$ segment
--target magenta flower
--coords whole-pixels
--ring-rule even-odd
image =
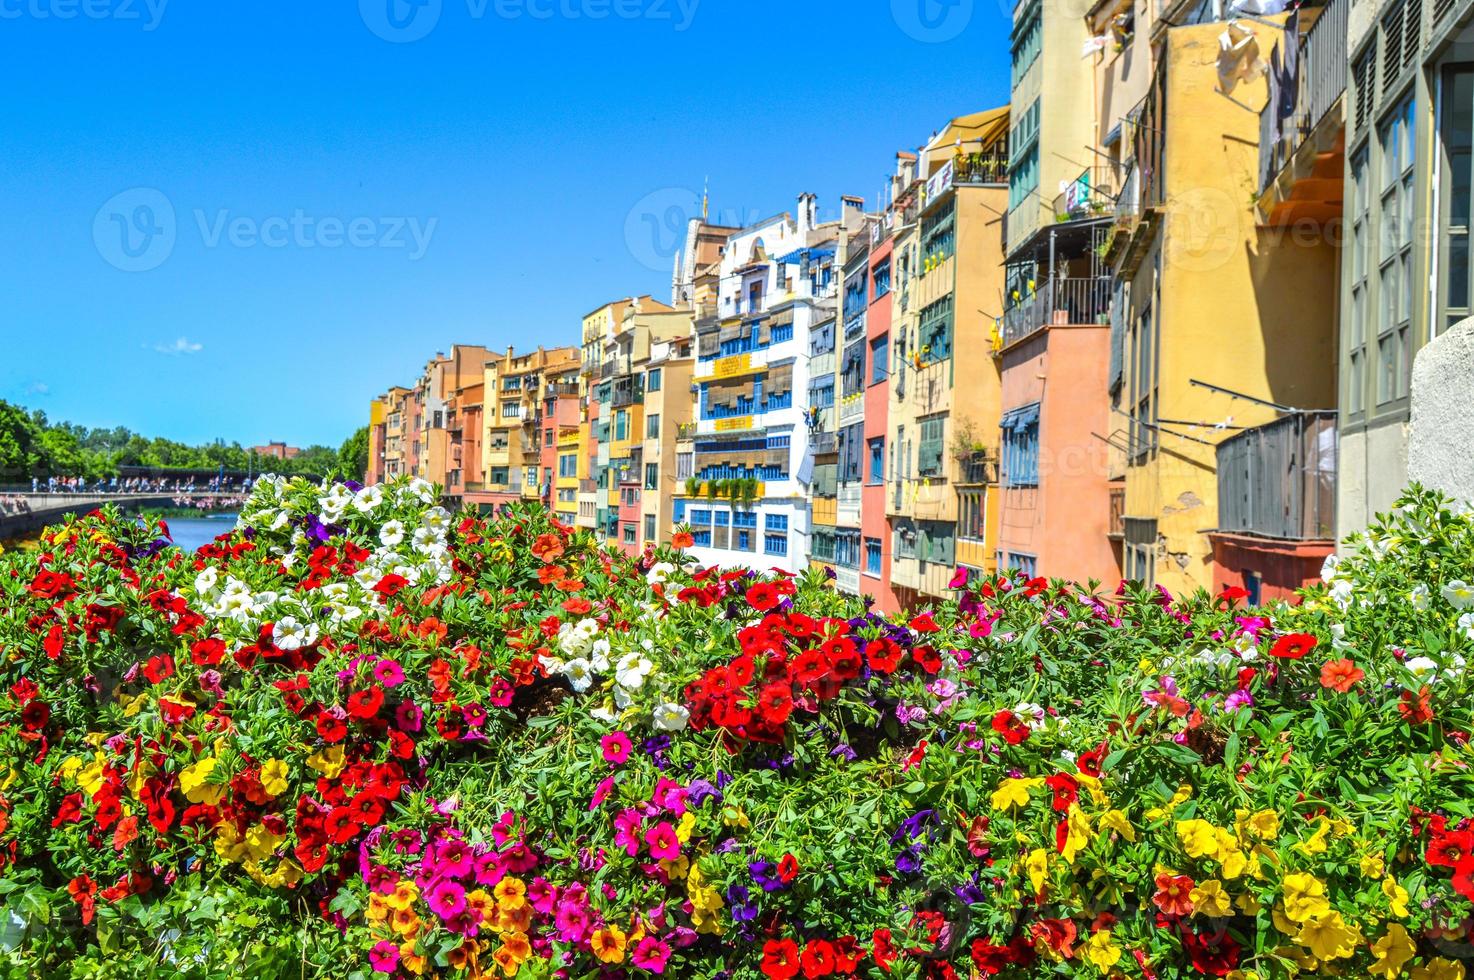
[[[671,954],[670,946],[662,940],[652,936],[647,936],[636,945],[630,961],[637,967],[655,974],[662,974]]]
[[[613,765],[622,765],[627,761],[632,747],[630,739],[624,731],[618,731],[605,736],[601,739],[601,747],[604,760]]]
[[[381,940],[369,951],[369,961],[373,970],[378,973],[393,974],[398,967],[400,956],[398,947],[392,942],[388,940]]]
[[[396,709],[396,724],[401,731],[408,732],[418,732],[423,724],[423,710],[413,702],[407,700]]]
[[[584,941],[592,931],[593,920],[590,912],[586,905],[565,898],[557,904],[554,919],[554,923],[560,942],[577,943]]]
[[[614,783],[614,776],[609,776],[602,780],[598,785],[588,805],[588,810],[592,811],[600,806],[608,796],[612,790]]]
[[[432,862],[436,870],[436,874],[456,878],[466,877],[474,870],[475,857],[469,844],[459,839],[444,840],[436,846]]]
[[[386,688],[396,687],[404,682],[405,676],[401,667],[394,659],[385,659],[378,662],[373,669],[374,677]]]
[[[449,920],[466,908],[466,890],[459,884],[448,879],[442,879],[432,886],[426,899],[427,903],[433,912],[443,920]]]
[[[646,832],[645,839],[652,857],[658,860],[675,860],[680,857],[680,842],[675,830],[668,822],[661,822]]]
[[[615,818],[615,845],[621,847],[632,857],[638,852],[639,844],[639,831],[641,823],[641,816],[635,811],[627,808]]]

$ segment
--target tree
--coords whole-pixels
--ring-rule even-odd
[[[339,450],[339,466],[344,473],[353,479],[362,480],[366,477],[369,459],[369,430],[366,425],[356,430],[342,445]]]
[[[34,424],[25,411],[0,399],[0,482],[22,482],[28,480],[34,473],[38,461],[33,446],[36,434]]]

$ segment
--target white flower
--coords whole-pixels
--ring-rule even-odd
[[[319,591],[324,598],[331,601],[337,601],[345,599],[348,595],[350,590],[346,582],[336,581],[323,586]]]
[[[1348,607],[1352,598],[1353,588],[1352,584],[1349,580],[1337,579],[1331,586],[1329,593],[1330,598],[1343,610]]]
[[[386,522],[381,529],[379,535],[380,542],[386,547],[392,548],[397,546],[404,540],[405,526],[401,521],[396,519]]]
[[[419,527],[413,533],[413,541],[412,546],[414,550],[422,554],[428,554],[437,547],[443,547],[443,538],[435,531],[426,527]]]
[[[1474,586],[1462,580],[1454,580],[1443,586],[1442,593],[1445,599],[1458,610],[1467,609],[1474,606]]]
[[[354,496],[353,505],[355,509],[364,514],[369,514],[383,503],[384,497],[382,489],[377,485],[371,485],[363,488]]]
[[[1323,562],[1320,573],[1320,577],[1324,580],[1330,580],[1334,575],[1339,565],[1341,560],[1337,554],[1333,553],[1327,555]]]
[[[633,699],[629,691],[622,687],[617,686],[612,690],[613,700],[616,708],[622,712],[630,707],[633,703]]]
[[[442,534],[449,530],[450,515],[448,511],[442,507],[436,506],[426,511],[422,517],[422,525]]]
[[[1022,718],[1030,725],[1031,729],[1038,730],[1044,727],[1047,714],[1044,708],[1038,704],[1023,702],[1015,707],[1014,713]]]
[[[609,669],[609,657],[611,646],[608,639],[602,637],[592,642],[590,656],[591,666],[596,672],[603,673]]]
[[[431,504],[434,498],[434,490],[432,485],[422,478],[416,477],[407,484],[403,492],[418,498],[422,503]]]
[[[653,663],[638,653],[630,653],[620,658],[615,667],[615,680],[621,686],[632,690],[639,689],[643,684],[645,679],[653,670]]]
[[[363,614],[363,610],[358,606],[341,603],[331,603],[325,608],[329,609],[331,622],[335,624],[345,624],[353,622]]]
[[[277,646],[284,650],[295,650],[313,644],[318,638],[318,628],[315,623],[301,623],[295,617],[287,616],[277,621],[273,628],[273,637]]]
[[[647,573],[647,580],[652,584],[663,584],[676,570],[676,566],[669,562],[656,562]]]
[[[684,707],[676,703],[666,702],[659,705],[654,709],[652,723],[657,730],[674,732],[684,730],[688,722],[690,712]]]
[[[1423,584],[1418,584],[1410,591],[1409,598],[1411,604],[1416,611],[1423,612],[1428,609],[1430,602],[1430,591],[1427,585]]]
[[[606,703],[590,710],[590,716],[595,719],[610,724],[615,723],[618,717],[615,711]]]
[[[1419,679],[1427,679],[1432,675],[1436,675],[1439,666],[1437,662],[1425,656],[1409,659],[1404,666]]]
[[[1469,639],[1474,640],[1474,612],[1469,612],[1461,615],[1458,621],[1458,627],[1464,630]]]
[[[589,689],[594,680],[589,661],[582,658],[576,658],[566,662],[563,666],[562,672],[576,692],[581,693]]]
[[[277,512],[268,529],[273,531],[280,530],[287,526],[289,519],[289,515],[284,511]]]
[[[219,571],[212,567],[207,567],[195,577],[194,588],[197,595],[206,596],[212,592],[218,583],[219,579]]]

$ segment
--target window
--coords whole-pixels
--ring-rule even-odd
[[[657,392],[661,390],[662,382],[662,369],[658,368],[653,368],[647,371],[646,377],[645,390],[648,392]]]
[[[916,547],[916,556],[920,562],[938,564],[950,567],[954,564],[955,556],[954,544],[955,526],[950,523],[931,521],[918,522],[917,529],[918,535]]]
[[[636,543],[636,528],[634,524],[626,523],[622,527],[622,540],[624,544],[633,545]]]
[[[861,481],[864,449],[863,422],[856,422],[841,429],[838,434],[839,467],[838,478],[841,483],[852,483]]]
[[[544,447],[552,447],[555,442],[555,434],[553,429],[550,428],[544,431]]]
[[[577,477],[577,453],[561,454],[558,459],[558,477],[564,479]]]
[[[946,360],[951,354],[953,315],[953,298],[951,294],[927,306],[921,311],[918,333],[920,359],[923,364]]]
[[[943,444],[945,428],[946,414],[920,419],[920,436],[917,459],[917,475],[924,477],[934,477],[942,475]]]
[[[1161,264],[1159,257],[1156,262],[1155,286],[1153,295],[1131,327],[1130,346],[1131,369],[1129,411],[1131,419],[1128,431],[1130,460],[1131,465],[1140,465],[1148,460],[1157,449],[1158,380],[1158,342],[1160,328],[1154,313],[1160,308],[1159,297]]]
[[[1002,437],[1002,482],[1005,487],[1034,487],[1039,485],[1039,404],[1035,404],[1006,413],[1001,421]]]
[[[1347,410],[1350,415],[1360,415],[1365,408],[1367,349],[1367,327],[1369,296],[1368,266],[1369,246],[1369,226],[1368,151],[1364,149],[1353,157],[1351,165],[1350,252],[1350,286],[1347,371]]]
[[[866,574],[874,576],[881,576],[882,550],[881,542],[878,538],[865,537],[864,542],[865,563],[864,570]]]
[[[1471,187],[1474,183],[1474,66],[1464,64],[1446,68],[1442,81],[1439,135],[1443,145],[1444,172],[1441,199],[1443,240],[1439,263],[1443,280],[1442,293],[1441,329],[1447,329],[1471,314],[1470,285],[1474,275],[1474,253],[1471,249]]]
[[[658,463],[646,463],[644,469],[644,489],[649,490],[659,490]]]
[[[677,470],[676,476],[678,480],[684,480],[694,476],[694,452],[687,451],[676,454]]]
[[[1031,147],[1038,137],[1040,118],[1040,98],[1035,98],[1031,105],[1021,113],[1011,128],[1008,145],[1012,155],[1015,159]]]
[[[615,441],[622,441],[629,438],[629,412],[623,408],[615,411],[614,422],[614,433],[613,437]]]
[[[1020,81],[1038,58],[1042,47],[1042,18],[1040,9],[1037,5],[1013,32],[1011,58],[1011,88],[1017,88]]]
[[[847,568],[859,568],[860,536],[858,530],[838,529],[835,532],[835,553],[834,560],[836,565]]]
[[[643,517],[643,522],[644,540],[647,542],[654,541],[656,537],[656,515],[650,514]]]
[[[813,531],[810,556],[815,560],[829,562],[833,562],[835,557],[836,531],[831,527],[816,526]]]
[[[1378,131],[1378,145],[1380,160],[1379,242],[1377,341],[1378,371],[1375,401],[1380,406],[1407,397],[1410,372],[1409,350],[1413,296],[1412,267],[1413,226],[1416,203],[1414,196],[1415,168],[1413,100],[1410,96],[1399,104]]]
[[[1011,163],[1009,171],[1009,210],[1012,211],[1020,206],[1037,191],[1039,184],[1039,149],[1037,142]]]
[[[985,538],[986,518],[986,498],[983,490],[967,490],[958,492],[959,515],[957,525],[958,537],[967,540],[981,541]]]
[[[870,342],[871,360],[870,385],[886,382],[888,376],[888,336],[882,336]]]
[[[661,417],[659,413],[646,415],[646,432],[645,434],[647,439],[656,439],[660,438],[661,432],[660,423]]]
[[[764,534],[764,554],[786,557],[788,548],[787,532],[779,533],[769,531]]]
[[[885,437],[876,437],[867,441],[869,458],[868,483],[874,485],[883,483],[885,470]]]
[[[784,514],[767,514],[765,517],[765,529],[769,531],[787,531],[789,524],[788,516]]]
[[[1033,578],[1037,576],[1037,556],[1021,553],[1009,553],[999,562],[1005,571],[1015,571],[1023,573],[1027,578]]]
[[[930,214],[923,218],[921,227],[923,264],[922,272],[923,276],[938,266],[955,252],[955,196]]]
[[[872,268],[872,283],[873,299],[877,300],[885,295],[890,291],[891,273],[891,257],[887,256]]]

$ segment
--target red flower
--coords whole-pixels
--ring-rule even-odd
[[[563,538],[557,534],[549,533],[543,533],[538,536],[531,548],[532,554],[540,559],[545,563],[552,563],[564,554],[565,547]]]
[[[65,642],[65,632],[62,624],[54,624],[50,628],[44,641],[44,649],[49,659],[58,659],[63,651]]]
[[[760,582],[747,589],[746,597],[750,605],[756,610],[763,612],[771,610],[777,607],[780,601],[780,593],[773,583]]]
[[[913,649],[912,656],[915,662],[928,674],[934,675],[941,670],[942,662],[940,655],[934,648],[928,645],[919,645]]]
[[[854,972],[865,955],[865,950],[858,946],[856,937],[847,935],[835,940],[834,949],[837,971],[847,974]]]
[[[771,980],[790,980],[797,975],[800,969],[800,954],[796,943],[789,938],[779,940],[768,940],[763,946],[763,957],[760,967],[764,975]]]
[[[681,550],[687,548],[692,547],[694,543],[694,536],[689,532],[675,532],[672,538],[672,547],[677,550]]]
[[[36,732],[45,727],[49,720],[50,714],[49,706],[45,702],[38,700],[32,700],[23,707],[21,714],[22,727],[27,731]]]
[[[1469,901],[1474,902],[1474,857],[1465,857],[1455,870],[1451,884],[1456,893]]]
[[[171,656],[167,654],[161,654],[150,658],[143,667],[143,673],[150,683],[156,686],[174,675],[174,664]]]
[[[1300,660],[1318,645],[1318,640],[1314,635],[1303,633],[1292,633],[1279,637],[1269,651],[1270,656],[1281,659]]]
[[[1109,742],[1103,741],[1093,749],[1080,753],[1076,760],[1077,768],[1082,774],[1096,778],[1101,776]]]
[[[1194,969],[1205,975],[1219,977],[1227,976],[1237,968],[1240,956],[1240,948],[1237,942],[1225,933],[1217,933],[1211,936],[1200,935],[1184,930],[1181,937],[1183,947]]]
[[[933,612],[927,611],[913,618],[909,624],[910,628],[916,632],[925,634],[937,632],[940,628],[934,621]]]
[[[224,641],[214,636],[194,642],[190,647],[191,659],[196,666],[205,667],[211,667],[219,664],[222,660],[226,651]]]
[[[1427,845],[1426,854],[1427,863],[1431,866],[1456,868],[1474,854],[1474,831],[1458,830],[1434,834]]]
[[[904,653],[899,644],[885,636],[870,641],[866,644],[865,652],[872,670],[887,674],[892,673],[899,665]]]
[[[327,743],[335,743],[343,740],[347,734],[347,727],[343,720],[324,710],[318,716],[316,722],[316,728],[320,737]]]
[[[1045,783],[1053,792],[1053,809],[1059,812],[1067,812],[1071,804],[1075,803],[1078,797],[1078,781],[1071,775],[1067,773],[1059,773],[1045,778]]]
[[[791,883],[797,876],[800,870],[799,861],[790,853],[785,853],[778,863],[777,868],[777,875],[780,881],[786,884]]]
[[[1430,695],[1430,688],[1425,684],[1416,695],[1409,691],[1402,692],[1398,709],[1402,718],[1412,725],[1421,725],[1432,721],[1434,715],[1431,708]]]
[[[1077,936],[1077,928],[1072,919],[1045,918],[1030,924],[1029,937],[1036,947],[1042,945],[1052,952],[1068,960],[1074,956],[1073,944]]]
[[[804,976],[810,980],[831,975],[837,967],[833,946],[828,940],[816,939],[807,944],[801,954],[801,964]]]
[[[386,598],[390,598],[397,595],[409,584],[406,578],[397,574],[391,573],[382,577],[372,590]]]
[[[890,965],[900,955],[893,943],[891,930],[887,928],[881,928],[875,930],[872,936],[872,954],[877,964],[886,972],[890,972]]]
[[[1154,904],[1166,915],[1176,917],[1184,917],[1191,914],[1193,908],[1190,895],[1195,883],[1190,876],[1176,876],[1165,874],[1158,874],[1155,879],[1157,889],[1153,897]]]
[[[829,665],[825,657],[820,651],[811,649],[799,654],[790,664],[790,675],[794,683],[801,687],[808,687],[822,678],[829,672]]]
[[[1345,694],[1349,692],[1366,675],[1349,658],[1329,661],[1321,667],[1320,680],[1323,687]]]
[[[366,720],[375,717],[383,703],[384,697],[382,689],[376,686],[354,692],[347,697],[346,712],[352,717],[359,720]]]
[[[112,632],[123,617],[124,611],[120,606],[103,606],[95,604],[90,604],[85,608],[83,626],[87,639],[92,642],[96,642],[104,632]]]
[[[1029,726],[1021,717],[1016,715],[1011,711],[1005,709],[999,711],[994,717],[992,723],[993,729],[1004,738],[1009,745],[1017,745],[1027,740],[1032,732]]]
[[[72,879],[68,885],[68,891],[74,902],[80,907],[83,925],[89,924],[93,920],[95,909],[95,896],[99,886],[85,873]]]
[[[787,683],[778,682],[766,685],[761,689],[758,697],[757,712],[766,724],[776,727],[783,724],[790,717],[793,707],[791,688]]]

